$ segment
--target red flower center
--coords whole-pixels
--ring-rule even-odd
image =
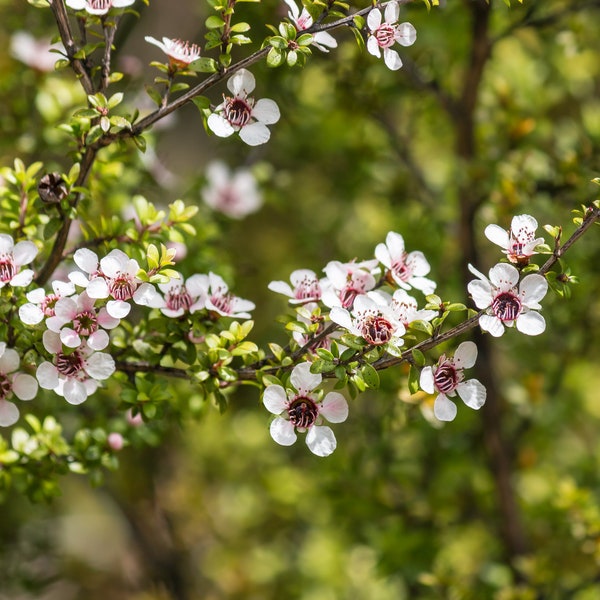
[[[310,397],[297,397],[290,405],[287,410],[290,418],[290,422],[296,427],[305,429],[311,427],[315,423],[319,413],[319,410],[315,402]]]
[[[517,296],[509,292],[503,292],[494,298],[491,306],[494,313],[501,321],[513,321],[520,315],[522,307],[521,302]]]
[[[387,23],[382,23],[373,33],[374,37],[375,37],[379,46],[383,48],[388,48],[393,45],[395,41],[395,37],[396,29],[394,26]]]
[[[70,354],[65,354],[60,352],[57,354],[56,367],[59,373],[67,377],[72,378],[76,377],[80,373],[83,368],[83,360],[79,352],[76,351]]]
[[[192,304],[192,298],[185,287],[186,286],[178,286],[172,288],[167,294],[165,299],[168,309],[176,311],[182,309],[187,311]]]
[[[230,97],[225,99],[225,105],[224,107],[225,117],[233,127],[241,128],[248,124],[252,115],[252,106],[242,98],[232,98]]]
[[[17,270],[12,256],[6,255],[0,257],[0,281],[7,283],[14,277],[17,272]]]
[[[0,400],[4,400],[9,397],[12,392],[12,383],[8,376],[3,373],[0,373]]]
[[[434,385],[439,392],[443,394],[448,394],[454,391],[461,379],[455,367],[449,361],[443,361],[436,370],[434,376]]]
[[[364,320],[361,327],[361,335],[369,344],[376,345],[382,345],[390,341],[392,337],[394,329],[391,323],[383,317],[379,316],[369,315]]]

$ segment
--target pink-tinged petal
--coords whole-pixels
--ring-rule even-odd
[[[92,349],[97,351],[105,349],[109,343],[109,335],[104,329],[100,329],[90,335],[87,341],[87,345]]]
[[[4,342],[0,342],[0,355],[2,355],[6,350],[6,343]]]
[[[504,249],[507,249],[509,244],[509,236],[507,231],[499,226],[494,224],[492,224],[487,226],[484,232],[485,235],[490,241]]]
[[[458,384],[456,390],[459,396],[467,406],[475,410],[479,409],[485,404],[487,392],[485,387],[477,379],[472,379]]]
[[[483,281],[488,282],[488,278],[469,263],[468,266],[468,270],[472,273],[479,279]]]
[[[89,282],[86,289],[87,294],[92,298],[97,299],[103,299],[109,297],[109,290],[108,285],[106,281],[103,277],[96,277]]]
[[[263,397],[263,403],[268,411],[276,415],[280,415],[285,410],[287,403],[287,398],[286,393],[282,386],[278,385],[270,385],[265,390]]]
[[[25,287],[29,285],[33,279],[34,273],[31,269],[27,269],[21,271],[17,274],[11,279],[10,284],[13,287]]]
[[[430,272],[430,266],[422,251],[412,251],[407,255],[406,259],[406,263],[411,267],[413,275],[418,277],[422,277],[426,275]]]
[[[392,231],[390,231],[386,237],[386,245],[389,251],[390,256],[393,260],[402,256],[405,251],[405,245],[404,240],[402,235]]]
[[[371,10],[368,14],[367,19],[367,24],[371,31],[377,29],[381,25],[382,21],[382,12],[376,8]]]
[[[75,287],[71,282],[67,282],[56,280],[52,282],[52,287],[55,294],[62,297],[66,297],[71,295],[75,293]]]
[[[270,434],[274,441],[283,446],[290,446],[296,441],[297,437],[292,424],[288,421],[280,417],[276,417],[272,422],[270,426]]]
[[[537,220],[531,215],[524,214],[522,215],[515,215],[511,222],[511,230],[516,236],[520,230],[533,234],[534,235],[536,230],[538,226]]]
[[[66,0],[66,5],[70,8],[74,9],[75,10],[81,10],[85,8],[87,3],[86,0]]]
[[[112,0],[112,5],[117,8],[121,8],[129,6],[133,4],[135,0]]]
[[[114,278],[122,272],[125,265],[123,263],[120,256],[116,255],[115,256],[112,252],[100,260],[100,269],[105,276],[111,279]]]
[[[255,87],[255,79],[252,73],[245,69],[240,69],[228,80],[227,85],[228,89],[235,95],[237,96],[241,94],[247,95],[253,91]]]
[[[307,432],[306,439],[306,443],[311,452],[316,455],[322,457],[330,456],[336,448],[337,444],[335,436],[332,430],[327,426],[314,426]]]
[[[378,261],[383,264],[386,268],[390,268],[392,263],[391,256],[390,258],[390,253],[386,244],[381,243],[376,246],[375,251],[375,256]]]
[[[65,325],[66,322],[70,321],[70,319],[66,320],[62,318],[55,316],[46,318],[46,327],[51,331],[58,333],[60,333],[61,328]]]
[[[160,310],[162,314],[169,318],[177,318],[183,315],[185,311],[181,308],[177,310],[168,309],[168,308],[161,307]],[[191,313],[195,312],[191,308],[190,306],[190,313]]]
[[[360,335],[359,330],[354,326],[352,318],[347,310],[338,306],[333,306],[335,307],[331,308],[330,317],[331,321],[337,324],[343,328],[351,332],[356,335]]]
[[[81,345],[82,341],[80,337],[77,332],[70,328],[63,328],[60,332],[60,339],[64,345],[70,348],[77,348]]]
[[[331,423],[340,423],[345,421],[348,416],[348,405],[346,400],[343,395],[337,392],[329,392],[325,397],[321,405],[319,412]]]
[[[427,366],[422,369],[420,376],[420,388],[424,391],[430,394],[434,394],[434,377],[433,370],[431,366]]]
[[[409,281],[412,287],[422,292],[423,294],[428,295],[434,293],[435,289],[437,285],[434,281],[428,278],[424,277],[412,277]]]
[[[18,373],[13,380],[13,392],[20,400],[27,401],[32,399],[36,396],[38,389],[38,381],[29,374]]]
[[[97,255],[93,251],[83,248],[76,251],[73,258],[77,266],[83,271],[89,274],[96,272],[99,264]]]
[[[367,40],[367,49],[369,53],[378,58],[382,57],[381,56],[381,50],[376,38],[373,36],[369,36]]]
[[[406,47],[413,45],[416,40],[417,34],[416,30],[412,24],[408,22],[405,22],[398,25],[397,32],[395,38],[401,45]]]
[[[0,426],[6,427],[10,426],[14,424],[18,421],[19,415],[19,411],[17,407],[12,403],[5,400],[0,400]]]
[[[56,367],[49,362],[45,361],[39,365],[36,371],[36,377],[38,381],[40,386],[44,389],[55,389],[58,384],[58,375]]]
[[[456,416],[457,412],[457,408],[454,402],[450,400],[443,394],[439,394],[436,399],[434,403],[434,414],[437,419],[441,421],[452,421]]]
[[[6,348],[0,357],[0,374],[8,374],[13,372],[17,370],[19,366],[20,360],[18,353],[13,349]]]
[[[476,361],[478,352],[476,344],[471,341],[465,341],[460,344],[455,352],[453,359],[455,366],[461,369],[467,369],[473,367]]]
[[[517,284],[519,280],[519,271],[512,265],[504,263],[499,263],[490,269],[489,274],[489,278],[494,287],[503,292],[512,290]]]
[[[78,271],[74,271],[68,275],[69,279],[74,285],[85,288],[89,285],[89,278],[85,274]]]
[[[97,380],[104,380],[109,378],[115,371],[115,363],[113,358],[109,354],[100,352],[94,352],[86,361],[84,365],[84,370],[92,377]]]
[[[27,299],[30,303],[39,304],[43,301],[46,296],[46,291],[42,288],[37,288],[27,293],[26,296]]]
[[[281,294],[282,294],[291,298],[294,298],[294,292],[289,284],[283,281],[273,281],[268,284],[268,290]]]
[[[78,311],[77,308],[77,304],[75,300],[71,298],[61,298],[56,302],[54,310],[56,319],[64,322],[70,322],[76,315]]]
[[[252,301],[244,299],[238,297],[234,297],[232,301],[232,313],[241,315],[242,313],[247,314],[247,311],[253,311],[256,307]],[[246,318],[250,318],[249,314]]]
[[[145,282],[138,287],[133,296],[133,300],[136,304],[153,308],[158,308],[162,306],[164,301],[162,297],[156,289],[151,283]]]
[[[467,287],[468,291],[477,307],[481,309],[486,308],[491,305],[493,298],[491,286],[488,281],[476,280],[472,280]]]
[[[391,1],[386,5],[384,14],[384,18],[386,23],[393,24],[398,21],[399,13],[399,6],[397,2]]]
[[[85,385],[81,382],[74,379],[70,379],[63,384],[62,394],[68,403],[74,405],[78,405],[82,403],[87,399],[88,395]]]
[[[192,297],[200,298],[204,298],[206,296],[206,292],[208,285],[208,277],[203,274],[195,274],[188,278],[185,282],[186,288]]]
[[[495,316],[489,315],[481,315],[479,319],[479,324],[482,330],[490,333],[494,337],[499,337],[503,335],[504,331],[504,326],[499,318]]]
[[[520,314],[516,321],[516,326],[517,330],[524,334],[533,336],[541,334],[545,331],[546,325],[544,317],[538,313],[533,311],[529,311]]]
[[[112,300],[107,303],[106,307],[108,314],[112,317],[116,319],[123,319],[130,313],[131,307],[128,303],[120,300]]]
[[[44,316],[43,311],[39,307],[32,303],[28,303],[19,307],[19,317],[22,322],[27,325],[35,325],[39,323],[43,320]]]
[[[546,295],[548,288],[547,280],[543,276],[536,274],[529,274],[523,278],[519,286],[519,293],[522,303],[526,306],[532,308],[539,308],[539,302]]]
[[[216,113],[212,113],[207,120],[207,125],[212,132],[219,137],[223,137],[223,138],[231,136],[235,131],[234,127],[221,115]]]
[[[52,354],[56,354],[62,350],[62,343],[58,334],[58,333],[52,331],[46,330],[43,334],[42,340],[45,348],[48,352]]]
[[[286,3],[290,10],[289,15],[292,21],[296,21],[298,18],[300,14],[299,8],[293,0],[284,0],[285,4]]]
[[[144,39],[145,41],[158,47],[164,52],[166,52],[166,48],[163,42],[161,42],[155,38],[151,36],[145,36]]]
[[[21,266],[29,263],[34,259],[38,252],[38,248],[33,242],[27,241],[22,241],[17,243],[14,247],[13,252],[13,257],[16,265]]]
[[[266,98],[258,100],[252,110],[252,117],[265,124],[273,124],[278,122],[280,118],[280,111],[278,106],[273,100]]]
[[[105,308],[102,308],[98,314],[98,324],[105,329],[112,329],[118,326],[120,322],[120,320],[109,315]]]
[[[337,48],[338,44],[336,39],[330,34],[328,32],[322,31],[313,34],[313,45],[320,49],[320,50],[324,52],[329,52],[328,48]]]
[[[385,63],[388,68],[393,71],[399,70],[403,64],[401,59],[397,51],[390,48],[384,48],[383,53]]]
[[[290,381],[299,394],[307,393],[313,390],[321,383],[322,379],[321,374],[310,373],[310,368],[311,364],[308,362],[303,362],[294,367],[290,377]]]
[[[239,133],[240,139],[250,146],[257,146],[266,143],[270,138],[270,131],[267,126],[260,122],[256,122],[247,125],[240,129]]]

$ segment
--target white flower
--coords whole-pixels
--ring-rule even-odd
[[[240,219],[258,210],[262,204],[262,197],[258,189],[256,179],[249,169],[237,169],[232,174],[223,162],[215,161],[209,164],[206,169],[207,186],[201,191],[205,203],[214,210],[218,211],[231,218]]]
[[[191,44],[178,39],[172,39],[165,37],[162,38],[162,42],[151,36],[145,36],[144,40],[158,47],[168,56],[170,64],[178,68],[185,68],[200,57],[201,53],[200,47],[195,44]]]
[[[418,309],[417,301],[412,297],[403,289],[397,289],[394,293],[391,300],[391,307],[397,319],[406,327],[412,322],[417,320],[424,321],[430,321],[437,315],[437,311],[426,309]]]
[[[290,9],[288,16],[298,31],[303,31],[309,28],[313,25],[313,19],[304,6],[301,13],[297,4],[292,0],[284,0]],[[313,41],[310,45],[313,45],[323,52],[329,52],[329,48],[337,48],[337,42],[334,37],[327,32],[321,30],[321,32],[312,33]]]
[[[93,350],[103,350],[109,344],[109,336],[105,330],[117,327],[120,321],[110,315],[105,307],[99,308],[95,307],[96,299],[90,298],[86,292],[82,292],[79,296],[59,299],[54,307],[55,315],[48,318],[46,322],[48,329],[59,334],[63,344],[70,348],[77,348],[85,342]]]
[[[468,289],[478,309],[486,309],[485,313],[480,316],[479,323],[483,331],[488,331],[493,337],[500,337],[504,332],[504,328],[515,325],[520,332],[529,335],[540,335],[545,329],[545,319],[536,311],[541,309],[539,302],[546,294],[548,287],[547,281],[543,276],[536,274],[526,275],[519,284],[519,272],[514,266],[504,263],[498,263],[489,272],[489,279],[469,264],[469,270],[479,278],[468,283]]]
[[[7,348],[5,342],[0,342],[0,426],[11,426],[19,419],[19,410],[9,399],[13,395],[22,400],[30,400],[34,398],[37,393],[38,388],[38,384],[35,378],[27,374],[17,372],[19,367],[20,359],[18,353],[13,349]]]
[[[50,38],[37,39],[29,33],[25,31],[17,31],[11,36],[10,43],[10,47],[11,55],[18,60],[28,66],[43,72],[49,72],[54,70],[54,66],[59,57],[57,53],[49,51],[52,50],[58,50],[64,53],[64,46],[60,43],[51,44]]]
[[[45,389],[49,389],[62,396],[71,404],[80,404],[99,387],[101,381],[109,378],[115,372],[115,364],[113,359],[108,353],[96,352],[84,344],[75,350],[68,353],[63,352],[62,343],[59,334],[48,330],[43,333],[43,344],[47,351],[54,355],[53,362],[45,361],[38,366],[36,376],[40,386]]]
[[[535,247],[545,242],[543,238],[535,238],[535,234],[538,226],[536,219],[528,214],[514,216],[511,223],[511,228],[507,231],[497,225],[493,224],[487,226],[484,233],[489,240],[501,247],[511,263],[528,264],[531,256],[535,254]]]
[[[463,381],[464,377],[463,370],[472,367],[475,363],[477,356],[477,346],[472,342],[468,341],[460,344],[452,358],[447,358],[443,354],[438,360],[436,365],[423,368],[420,378],[420,385],[423,390],[430,394],[438,392],[434,405],[434,413],[437,419],[444,421],[451,421],[456,417],[457,407],[449,398],[457,394],[468,407],[478,410],[486,401],[486,389],[478,380],[474,379]]]
[[[90,298],[113,298],[107,302],[107,310],[109,315],[117,319],[122,319],[128,315],[131,308],[127,301],[133,299],[136,304],[157,308],[163,305],[163,299],[153,286],[146,282],[142,283],[137,276],[139,265],[136,260],[130,258],[123,252],[117,249],[113,250],[99,262],[96,253],[88,249],[82,248],[75,252],[74,261],[81,270],[88,274],[89,279],[79,272],[72,272],[68,277],[74,284],[86,288],[87,293]]]
[[[399,322],[390,305],[391,297],[383,292],[370,292],[365,295],[360,295],[355,298],[352,313],[341,307],[332,307],[330,314],[330,319],[353,334],[362,337],[368,344],[377,346],[388,344],[397,348],[403,345],[402,337],[405,333],[405,326]]]
[[[90,14],[100,16],[107,14],[111,8],[121,8],[129,6],[133,4],[135,0],[66,0],[66,5],[74,10],[84,10]]]
[[[28,241],[22,241],[15,244],[12,236],[5,234],[0,234],[0,289],[8,284],[14,287],[24,287],[30,284],[33,279],[33,271],[30,269],[21,270],[22,266],[28,264],[34,259],[38,252],[36,245],[32,242]]]
[[[161,311],[165,316],[175,318],[182,316],[186,312],[191,314],[205,307],[206,295],[206,275],[192,275],[186,281],[180,273],[178,278],[173,278],[167,283],[159,283],[158,287],[164,295],[163,305],[159,307]]]
[[[367,41],[367,50],[373,55],[379,58],[383,49],[384,62],[390,70],[399,70],[402,66],[402,62],[397,52],[390,48],[397,42],[403,46],[410,46],[416,41],[416,31],[413,25],[407,22],[398,25],[399,7],[398,2],[392,1],[387,4],[385,10],[385,17],[382,23],[382,12],[377,8],[372,9],[367,16],[367,24],[369,28],[369,33]]]
[[[268,284],[268,289],[275,292],[288,296],[292,305],[318,301],[321,297],[322,293],[320,282],[314,271],[307,269],[300,269],[292,272],[290,276],[292,287],[286,282],[282,281],[273,281]]]
[[[238,131],[240,138],[249,145],[254,146],[266,143],[270,137],[270,132],[266,125],[275,124],[280,119],[280,112],[276,103],[270,99],[262,99],[256,101],[247,95],[255,89],[255,78],[250,72],[244,69],[239,69],[227,82],[228,89],[233,93],[233,97],[224,97],[224,100],[209,117],[207,121],[208,126],[218,137],[228,137]]]
[[[379,243],[375,250],[375,256],[388,270],[393,281],[402,288],[408,290],[412,287],[422,291],[425,295],[434,293],[436,283],[424,276],[430,272],[430,265],[421,251],[406,252],[403,236],[394,232],[389,232],[386,237],[386,244]]]
[[[278,416],[271,423],[270,432],[273,439],[281,445],[288,446],[293,444],[297,438],[296,432],[306,432],[306,442],[311,452],[322,457],[328,456],[335,450],[337,443],[333,432],[329,426],[320,425],[322,417],[332,423],[340,423],[346,421],[348,414],[348,406],[344,397],[339,392],[329,392],[321,402],[315,394],[311,394],[321,383],[322,375],[310,373],[310,363],[306,362],[295,366],[290,377],[290,381],[296,391],[286,390],[280,385],[271,385],[266,388],[263,397],[263,403],[270,412]]]
[[[352,307],[355,297],[364,294],[375,287],[376,281],[374,274],[377,264],[377,260],[342,263],[338,261],[330,261],[324,269],[326,277],[321,283],[323,292],[322,297],[323,303],[330,308],[336,306],[348,309]]]
[[[56,280],[52,282],[53,293],[47,294],[43,288],[38,288],[27,293],[26,297],[29,302],[19,307],[19,316],[22,322],[28,325],[34,325],[39,323],[46,317],[54,316],[55,312],[54,308],[58,300],[63,297],[68,297],[75,293],[75,286],[70,282],[65,282]]]
[[[255,304],[251,301],[240,298],[230,293],[227,285],[221,277],[211,272],[208,276],[202,275],[202,284],[206,300],[206,309],[213,313],[222,316],[245,319],[251,318],[249,311],[255,309]]]

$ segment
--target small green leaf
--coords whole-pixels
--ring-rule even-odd
[[[364,381],[368,387],[374,389],[378,389],[380,385],[380,378],[378,372],[372,365],[368,364],[362,367],[361,372],[362,377]]]

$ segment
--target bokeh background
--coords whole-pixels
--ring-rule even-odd
[[[594,229],[568,253],[565,266],[581,278],[568,301],[551,292],[544,301],[547,332],[532,339],[511,330],[498,341],[470,332],[481,352],[474,373],[488,388],[488,403],[477,413],[460,406],[457,420],[442,427],[427,417],[427,398],[409,396],[402,368],[382,372],[382,388],[351,400],[350,420],[335,429],[339,449],[326,460],[311,455],[302,442],[290,448],[277,447],[268,434],[269,419],[254,388],[232,395],[227,413],[196,401],[191,384],[177,383],[173,404],[195,406],[174,421],[147,424],[129,432],[130,444],[120,453],[120,469],[94,488],[84,476],[61,479],[62,495],[47,504],[35,504],[13,489],[0,508],[0,599],[220,600],[591,599],[600,598],[600,277],[600,245]],[[320,271],[329,260],[367,259],[389,230],[402,232],[408,248],[425,251],[442,298],[465,303],[469,261],[485,272],[500,256],[482,234],[486,223],[509,225],[512,214],[527,213],[572,233],[571,211],[599,196],[590,180],[600,174],[600,1],[586,0],[525,0],[509,8],[501,0],[450,0],[430,12],[418,1],[402,9],[401,19],[412,22],[419,33],[414,47],[399,50],[405,66],[397,73],[358,48],[349,29],[335,32],[340,48],[326,56],[316,51],[303,70],[254,65],[258,97],[275,98],[283,113],[267,145],[251,149],[237,140],[206,136],[198,109],[189,105],[151,131],[145,158],[130,146],[108,155],[91,182],[99,214],[125,214],[135,193],[163,206],[177,198],[199,206],[198,233],[180,267],[186,274],[212,269],[222,274],[241,296],[256,301],[254,340],[285,344],[286,336],[275,318],[286,310],[284,299],[267,291],[267,284],[301,267]],[[13,33],[24,29],[37,37],[54,35],[51,13],[18,1],[0,0],[0,165],[41,160],[48,171],[69,169],[67,138],[55,127],[79,106],[83,97],[69,72],[49,73],[25,67],[8,52]],[[202,44],[208,5],[200,0],[152,1],[138,18],[124,17],[116,39],[116,66],[126,74],[120,85],[129,107],[152,108],[143,88],[157,75],[147,63],[161,58],[143,36],[178,37]],[[202,199],[205,166],[213,159],[254,170],[264,197],[263,209],[237,222],[210,211]],[[250,21],[255,42],[269,34],[263,23],[277,24],[288,10],[282,2],[239,4],[240,19]],[[76,418],[102,421],[103,395],[89,399],[90,412]],[[36,409],[75,418],[63,403]],[[224,87],[208,92],[217,104]]]

